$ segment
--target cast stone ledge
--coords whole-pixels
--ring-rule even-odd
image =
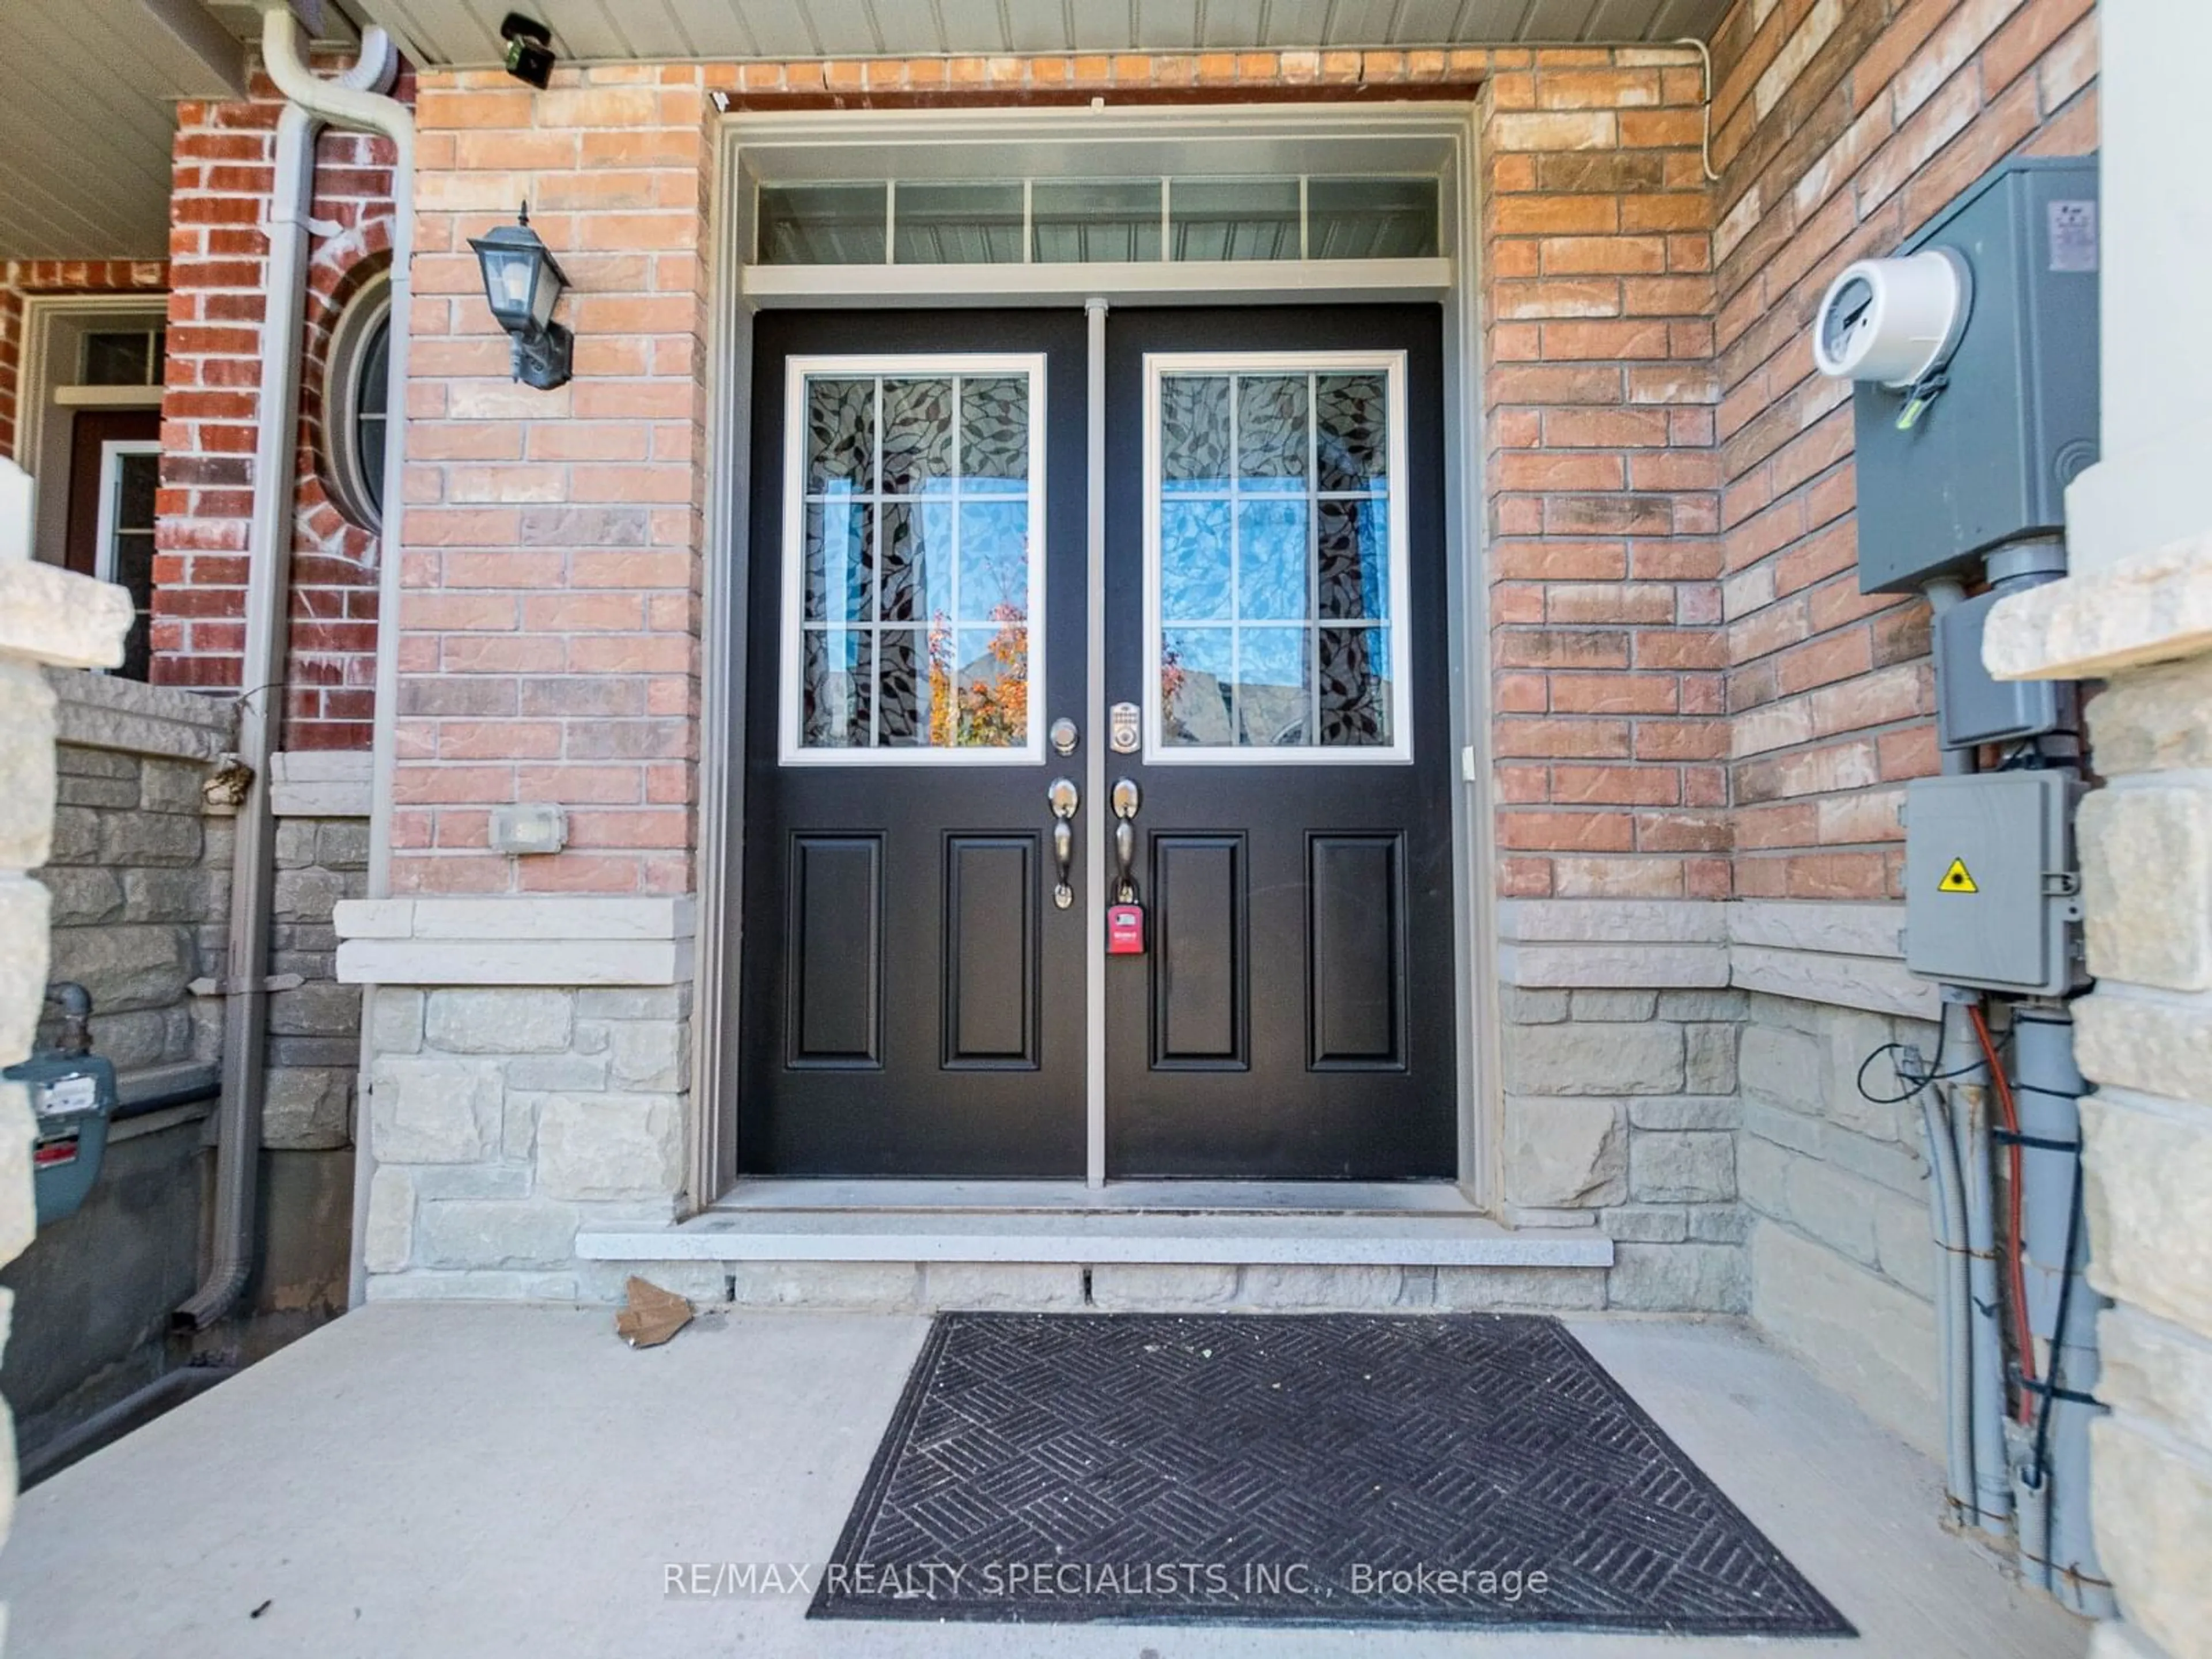
[[[1725,944],[1659,945],[1576,941],[1538,944],[1510,944],[1500,946],[1499,964],[1502,982],[1526,988],[1723,988],[1730,983],[1729,952]]]
[[[1904,904],[1778,900],[1689,901],[1514,900],[1498,905],[1500,981],[1525,989],[1627,988],[1740,988],[1875,1012],[1935,1018],[1938,1005],[1934,987],[1911,975],[1902,965]]]
[[[210,763],[235,746],[238,700],[69,668],[49,668],[46,678],[57,697],[56,740],[64,745]]]
[[[130,596],[123,588],[49,564],[23,558],[0,557],[0,654],[54,666],[73,668],[113,668],[121,663],[124,640],[135,617]]]
[[[1723,944],[1727,939],[1727,903],[1717,901],[1668,901],[1576,899],[1516,899],[1502,901],[1497,908],[1499,938],[1522,943]]]
[[[271,811],[279,817],[369,817],[373,809],[373,756],[365,751],[285,750],[270,757]]]
[[[2212,533],[2183,540],[2001,600],[1990,611],[1983,651],[1984,665],[2000,680],[2099,678],[2119,669],[2212,651]]]
[[[499,898],[416,898],[343,901],[334,907],[333,927],[339,939],[335,976],[339,981],[398,986],[643,986],[684,983],[693,977],[696,903],[691,896],[611,897],[516,896]]]

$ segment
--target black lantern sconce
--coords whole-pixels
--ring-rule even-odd
[[[526,203],[515,226],[498,226],[469,242],[479,258],[487,299],[494,316],[512,337],[514,379],[539,390],[554,389],[569,381],[573,335],[550,318],[568,281],[539,236],[528,227]]]

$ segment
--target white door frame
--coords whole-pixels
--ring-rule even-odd
[[[1458,1182],[1474,1204],[1494,1210],[1502,1097],[1495,1061],[1498,1024],[1492,799],[1487,765],[1488,637],[1480,441],[1482,422],[1475,112],[1468,103],[731,113],[719,125],[710,234],[714,253],[708,330],[709,472],[704,567],[699,902],[687,1208],[708,1207],[735,1182],[739,924],[743,793],[752,313],[767,307],[1067,304],[1089,309],[1092,386],[1091,558],[1094,614],[1103,577],[1103,495],[1095,479],[1102,436],[1097,414],[1105,312],[1113,304],[1217,304],[1427,299],[1443,303],[1447,602],[1450,610],[1451,745],[1460,757],[1453,806],[1455,977],[1458,993]],[[1321,171],[1306,158],[1386,143],[1431,146],[1445,180],[1442,259],[1085,265],[750,267],[758,177],[1017,176],[1036,171],[1040,148],[1121,144],[1132,155],[1187,154],[1177,172]],[[1103,975],[1089,963],[1091,1181],[1103,1178]],[[1087,709],[1090,798],[1102,800],[1105,709]],[[1091,835],[1092,891],[1103,875],[1103,836]],[[1093,905],[1095,928],[1088,956],[1103,957],[1103,907]]]

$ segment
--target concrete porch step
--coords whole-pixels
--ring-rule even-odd
[[[681,1224],[659,1228],[586,1230],[576,1240],[580,1257],[603,1261],[999,1263],[1351,1266],[1603,1268],[1613,1264],[1613,1242],[1591,1230],[1512,1231],[1480,1215],[1429,1212],[1329,1213],[1206,1210],[1166,1212],[1101,1211],[1015,1212],[951,1209],[899,1211],[717,1209]]]
[[[588,1227],[575,1241],[585,1284],[608,1297],[634,1272],[702,1302],[812,1309],[1054,1309],[1316,1310],[1601,1307],[1613,1243],[1594,1229],[1513,1231],[1483,1214],[1451,1183],[1147,1182],[1089,1188],[1078,1182],[840,1181],[754,1180],[743,1182],[710,1212],[665,1227]]]

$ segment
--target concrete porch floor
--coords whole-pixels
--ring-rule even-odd
[[[1795,1364],[1730,1323],[1592,1318],[1569,1322],[1578,1338],[1863,1632],[1858,1643],[1690,1640],[1551,1634],[805,1621],[805,1596],[677,1601],[663,1594],[665,1564],[822,1562],[830,1551],[927,1326],[921,1317],[782,1313],[704,1316],[662,1349],[633,1352],[617,1342],[605,1309],[387,1304],[352,1313],[25,1495],[0,1565],[10,1651],[53,1659],[282,1655],[653,1659],[655,1656],[1095,1655],[1159,1659],[1198,1656],[1388,1655],[1718,1656],[1781,1649],[1912,1659],[2078,1659],[2087,1627],[2008,1579],[1990,1558],[1938,1527],[1938,1472]]]

